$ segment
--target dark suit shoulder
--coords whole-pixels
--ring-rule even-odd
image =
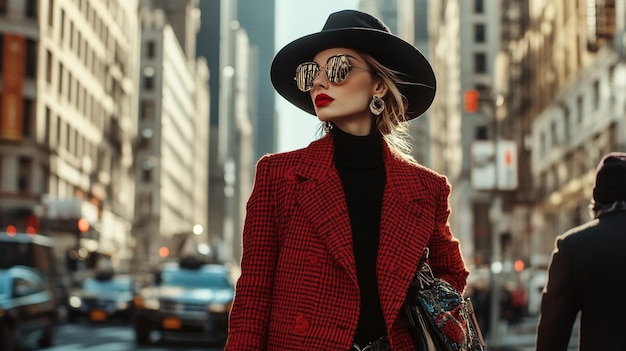
[[[622,258],[621,252],[626,249],[626,213],[612,215],[598,219],[595,219],[573,228],[558,236],[556,241],[558,246],[561,251],[565,250],[576,256],[580,259],[593,259],[597,260],[599,256],[610,256],[615,254]]]

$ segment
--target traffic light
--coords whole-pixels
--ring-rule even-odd
[[[465,111],[468,112],[473,113],[478,111],[479,105],[479,94],[478,90],[472,89],[468,90],[466,90],[464,94],[464,101]]]

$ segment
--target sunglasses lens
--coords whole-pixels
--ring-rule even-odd
[[[311,90],[313,86],[313,82],[319,73],[320,69],[319,65],[314,62],[307,62],[299,65],[296,70],[296,75],[295,79],[297,84],[298,89],[304,92]]]
[[[350,64],[346,55],[337,55],[329,58],[326,64],[326,72],[328,79],[331,83],[337,84],[342,82],[347,76],[350,70]]]

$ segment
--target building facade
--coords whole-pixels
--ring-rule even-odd
[[[29,1],[7,0],[0,7],[2,91],[2,128],[0,132],[0,201],[3,211],[17,208],[32,209],[49,225],[38,229],[51,235],[58,235],[63,243],[62,254],[81,247],[86,256],[96,252],[108,254],[116,262],[122,265],[130,259],[132,242],[131,231],[134,209],[133,193],[132,144],[136,130],[137,90],[136,84],[139,30],[136,13],[138,1]],[[54,205],[69,201],[90,204],[98,213],[91,219],[89,237],[76,227],[76,217],[65,227],[56,224],[65,218],[53,217],[63,209]],[[72,216],[81,216],[85,213],[73,211]]]
[[[169,7],[170,2],[159,2],[156,7],[144,6],[141,11],[141,39],[138,131],[135,146],[136,212],[133,230],[136,239],[135,262],[153,265],[166,255],[159,249],[166,247],[171,255],[176,255],[176,249],[189,236],[193,236],[194,228],[208,228],[208,155],[209,133],[208,112],[209,108],[208,79],[208,68],[205,61],[194,57],[195,50],[188,45],[180,45],[196,37],[188,33],[199,28],[199,18],[193,21],[194,1],[175,3]],[[180,21],[192,29],[183,30]],[[182,32],[187,37],[179,38]]]

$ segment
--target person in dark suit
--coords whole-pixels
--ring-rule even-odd
[[[417,48],[396,36],[378,19],[363,12],[348,10],[332,13],[321,31],[295,40],[278,52],[271,66],[271,80],[278,93],[299,108],[316,116],[323,124],[324,135],[304,149],[264,156],[258,161],[254,187],[248,202],[243,234],[241,273],[236,286],[236,295],[230,314],[226,351],[328,350],[409,351],[414,349],[402,305],[425,247],[430,248],[429,262],[435,274],[461,291],[465,288],[468,272],[461,254],[459,241],[451,233],[448,222],[450,185],[445,177],[417,163],[408,155],[407,121],[425,112],[435,96],[435,76],[429,63]]]
[[[576,316],[580,313],[579,350],[626,350],[626,304],[623,300],[626,294],[626,153],[613,152],[604,156],[597,167],[595,184],[593,190],[593,199],[590,207],[593,220],[570,230],[557,238],[549,267],[548,281],[542,295],[541,310],[537,331],[536,351],[552,351],[567,350]]]

